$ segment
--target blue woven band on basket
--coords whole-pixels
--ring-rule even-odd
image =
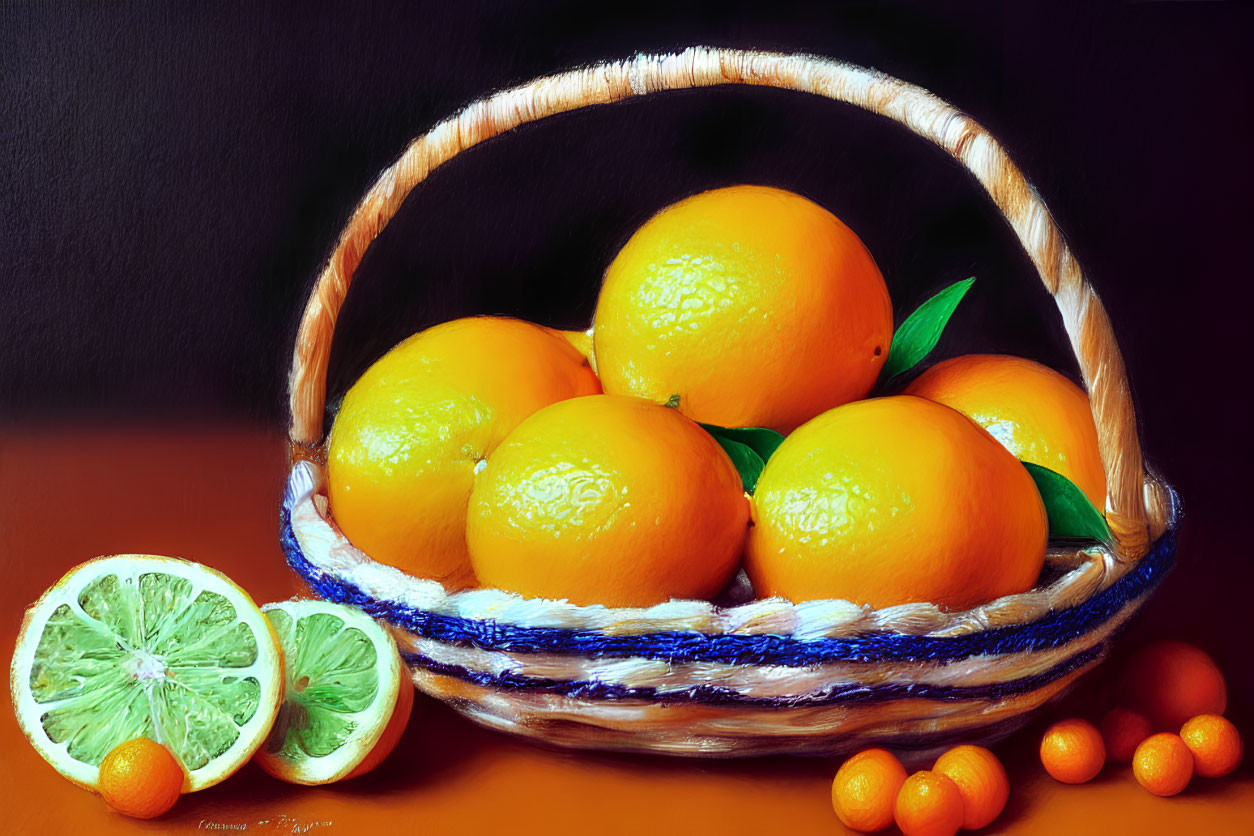
[[[1154,589],[1173,565],[1175,530],[1170,528],[1126,576],[1076,607],[1052,613],[1036,621],[949,637],[914,636],[896,632],[870,632],[850,637],[803,640],[781,635],[704,634],[692,630],[629,635],[605,635],[595,631],[523,626],[439,614],[368,595],[357,586],[317,569],[304,557],[291,526],[290,498],[282,508],[280,538],[289,565],[317,595],[327,600],[350,604],[409,632],[447,643],[512,653],[552,653],[593,657],[636,657],[673,662],[709,662],[799,667],[837,662],[912,661],[952,662],[974,656],[1018,653],[1058,648],[1106,622],[1127,605]]]
[[[850,705],[909,699],[935,700],[948,702],[978,700],[995,701],[1037,690],[1099,659],[1105,650],[1105,643],[1099,643],[1038,674],[982,686],[960,686],[919,683],[888,683],[877,685],[840,683],[826,691],[791,697],[760,697],[748,696],[733,688],[710,685],[701,685],[665,690],[647,686],[635,687],[593,680],[566,680],[532,677],[511,673],[495,673],[471,670],[461,666],[446,664],[416,653],[402,653],[406,662],[438,674],[497,690],[541,692],[581,699],[604,701],[632,700],[783,708],[839,704]]]

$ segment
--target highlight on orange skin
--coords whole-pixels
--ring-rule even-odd
[[[1074,718],[1060,721],[1049,727],[1044,734],[1040,747],[1040,756],[1042,764],[1050,776],[1064,783],[1077,784],[1087,782],[1099,774],[1106,761],[1106,751],[1101,733],[1093,724],[1083,719]]]
[[[1009,780],[1003,765],[993,753],[985,748],[972,745],[960,745],[945,752],[936,762],[932,771],[948,776],[957,785],[962,796],[964,809],[963,829],[971,830],[983,828],[995,820],[1005,808],[1010,792]]]
[[[1206,778],[1222,777],[1236,770],[1243,758],[1243,742],[1237,729],[1230,721],[1220,715],[1206,714],[1192,718],[1182,726],[1180,736],[1193,755],[1196,775]]]
[[[899,792],[894,811],[895,821],[905,836],[952,836],[962,827],[964,819],[963,798],[957,784],[947,776],[934,771],[919,771],[908,777]]]
[[[1188,747],[1178,735],[1170,733],[1158,733],[1148,738],[1138,746],[1133,758],[1133,775],[1146,790],[1161,797],[1173,796],[1184,790],[1191,780],[1194,770],[1194,758]]]
[[[831,789],[833,807],[842,824],[858,832],[875,832],[893,825],[896,799],[907,776],[905,769],[894,755],[881,747],[860,751],[845,761],[836,774]]]

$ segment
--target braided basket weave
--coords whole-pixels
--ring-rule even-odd
[[[282,512],[282,540],[289,564],[319,596],[355,605],[392,626],[417,687],[484,725],[569,746],[695,755],[838,754],[874,743],[902,748],[931,748],[956,740],[989,740],[1009,732],[1105,657],[1113,634],[1131,617],[1172,564],[1177,503],[1171,490],[1144,470],[1125,373],[1107,315],[1039,197],[994,139],[976,122],[926,91],[874,71],[817,57],[694,47],[676,55],[635,57],[552,75],[478,101],[416,140],[377,181],[353,214],[304,311],[290,377],[292,465]],[[875,609],[837,600],[799,603],[770,599],[723,607],[702,601],[674,601],[645,609],[580,606],[481,588],[449,594],[438,582],[411,577],[360,552],[337,529],[326,503],[321,451],[327,365],[337,315],[364,252],[418,182],[457,153],[528,122],[559,113],[662,91],[726,84],[762,85],[814,93],[886,116],[944,149],[976,177],[1015,232],[1055,301],[1089,391],[1109,490],[1105,509],[1115,545],[1049,552],[1043,585],[963,612],[948,612],[928,603]]]

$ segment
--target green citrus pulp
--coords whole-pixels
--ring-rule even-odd
[[[40,721],[54,743],[67,742],[70,756],[96,766],[117,743],[146,736],[169,747],[188,769],[198,769],[225,752],[239,736],[239,730],[257,711],[260,682],[246,672],[258,659],[256,639],[224,597],[204,590],[192,598],[192,584],[186,579],[148,572],[129,584],[109,575],[94,582],[78,595],[78,608],[63,603],[52,614],[37,647],[30,680],[34,700],[49,709]]]
[[[168,747],[189,773],[190,790],[215,783],[239,765],[269,728],[278,699],[280,660],[274,638],[252,601],[226,578],[205,567],[174,559],[129,556],[93,560],[68,575],[30,609],[13,665],[14,704],[27,735],[44,756],[70,779],[93,786],[97,766],[117,744],[144,736]]]
[[[378,656],[374,644],[361,629],[346,625],[343,617],[323,611],[296,618],[281,609],[267,607],[264,611],[276,631],[287,662],[287,685],[285,701],[264,750],[290,762],[328,756],[340,749],[357,731],[363,714],[375,703],[379,689]]]

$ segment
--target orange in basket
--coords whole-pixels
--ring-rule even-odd
[[[982,426],[1019,459],[1046,467],[1073,481],[1099,510],[1105,506],[1106,484],[1091,407],[1087,394],[1063,375],[1039,363],[1019,357],[1000,355],[964,355],[944,360],[929,368],[906,388],[905,392],[949,405]]]
[[[1026,469],[986,432],[949,407],[909,395],[857,401],[828,411],[789,435],[766,464],[753,497],[753,520],[744,567],[759,593],[800,601],[831,598],[884,607],[913,602],[931,602],[957,610],[1030,589],[1040,575],[1047,539],[1047,519],[1040,495]]]
[[[736,570],[748,526],[748,507],[737,470],[714,438],[676,410],[635,397],[600,395],[563,401],[536,412],[508,435],[476,476],[467,514],[467,539],[472,565],[481,583],[534,597],[568,599],[575,603],[614,606],[645,606],[673,599],[711,598],[724,588]]]
[[[599,392],[599,384],[583,356],[562,337],[548,329],[518,320],[494,317],[473,317],[440,324],[405,340],[369,368],[346,394],[330,435],[327,459],[328,493],[336,521],[353,543],[379,560],[416,575],[440,580],[453,589],[474,583],[465,544],[465,511],[475,468],[515,426],[536,410],[562,399]]]
[[[893,331],[893,312],[887,289],[873,258],[856,235],[831,212],[797,194],[771,187],[741,185],[699,193],[662,210],[635,232],[609,266],[599,296],[593,328],[598,371],[607,393],[637,395],[661,403],[678,394],[680,411],[697,421],[728,427],[768,427],[786,433],[829,408],[867,396],[887,358]]]

